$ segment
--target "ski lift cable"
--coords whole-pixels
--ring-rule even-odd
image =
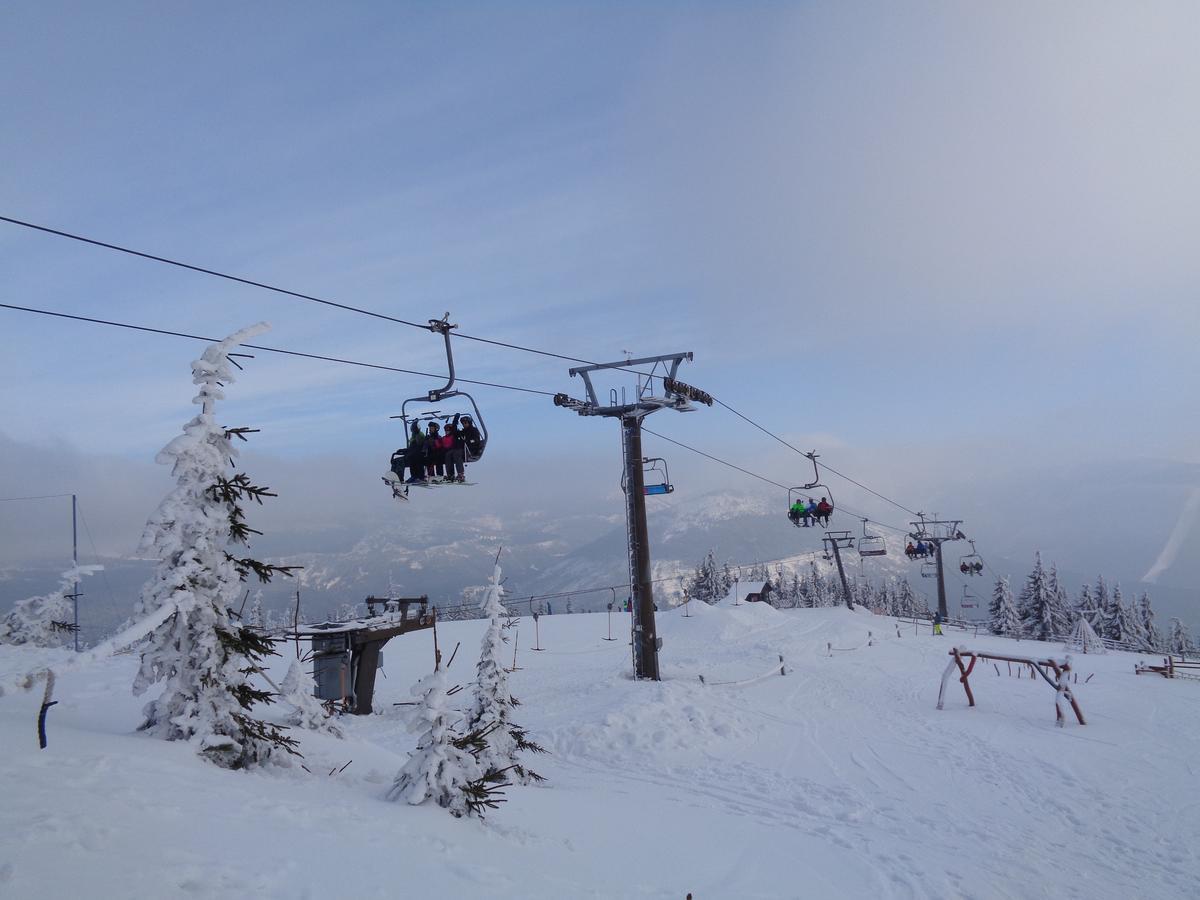
[[[787,486],[771,479],[748,470],[735,464],[719,458],[696,448],[660,434],[644,426],[642,431],[718,463],[734,469],[773,486],[788,490]],[[898,533],[908,534],[910,529],[893,526],[871,518],[872,522],[880,527],[887,528]],[[863,514],[843,504],[838,504],[840,509],[855,516],[862,518]]]
[[[211,343],[220,339],[170,330],[6,303],[0,303],[0,307],[55,318],[109,326],[145,333],[177,337]],[[397,373],[437,378],[443,377],[437,374],[344,358],[247,343],[240,346],[254,350]],[[690,446],[686,445],[646,428],[646,432],[695,453],[776,487],[787,490],[787,486]],[[458,379],[464,383],[553,397],[555,392],[479,380],[462,378]],[[876,521],[879,526],[902,534],[908,530]],[[843,504],[841,508],[855,515],[862,515]],[[1,498],[12,500],[27,498]]]
[[[74,233],[6,216],[0,214],[0,221],[52,235],[225,280],[338,309],[423,330],[430,330],[429,324],[411,321],[372,310],[288,289],[209,268],[161,256]],[[594,365],[593,361],[480,336],[460,333],[456,337],[572,362]],[[621,371],[626,371],[648,378],[662,378],[662,376],[633,369],[614,367]]]
[[[170,336],[212,343],[221,339],[181,332],[35,308],[0,302],[0,308],[4,308],[64,319],[123,328],[140,332]],[[398,373],[433,378],[443,378],[443,375],[400,368],[386,365],[267,346],[246,343],[239,346],[254,350]],[[478,385],[554,397],[555,392],[478,380],[459,378],[460,382]]]
[[[800,455],[808,457],[808,454],[726,403],[715,397],[715,402],[762,432]],[[847,475],[822,462],[817,462],[818,467],[823,468],[907,513],[913,515],[918,515],[917,512],[870,488]]]

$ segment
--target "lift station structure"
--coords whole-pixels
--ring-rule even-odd
[[[646,494],[641,437],[643,418],[661,409],[685,412],[694,410],[693,402],[711,406],[714,400],[710,395],[675,379],[681,362],[693,360],[691,351],[570,368],[569,375],[583,378],[587,400],[578,400],[561,393],[554,396],[554,405],[572,410],[582,416],[598,416],[620,419],[624,476],[622,480],[625,498],[631,607],[631,643],[635,676],[640,679],[660,680],[658,657],[661,642],[656,633],[645,498]],[[610,390],[605,404],[601,403],[592,380],[594,373],[604,370],[629,370],[632,366],[651,366],[650,372],[637,372],[637,386],[633,399],[627,398],[624,391]],[[655,381],[661,381],[661,394],[655,391]]]

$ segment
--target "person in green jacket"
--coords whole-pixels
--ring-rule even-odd
[[[789,519],[796,525],[808,526],[807,516],[807,512],[804,501],[797,499],[792,505],[789,510]]]

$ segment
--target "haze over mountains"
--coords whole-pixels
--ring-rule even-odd
[[[342,605],[391,590],[404,597],[426,594],[443,609],[464,603],[464,590],[484,582],[497,549],[503,547],[506,587],[514,604],[523,597],[614,585],[617,591],[601,590],[571,598],[574,611],[600,610],[612,599],[625,599],[620,586],[627,581],[623,511],[615,494],[572,514],[559,508],[527,509],[514,515],[478,514],[456,487],[437,492],[424,491],[381,518],[327,527],[274,528],[254,544],[259,556],[302,568],[295,579],[284,579],[262,587],[266,608],[290,606],[299,588],[304,612],[312,619],[329,615]],[[1141,467],[1139,522],[1097,507],[1097,495],[1077,480],[1047,478],[1040,500],[1064,524],[1040,548],[1033,542],[1038,522],[1031,510],[1024,516],[1003,516],[1009,528],[997,528],[999,503],[989,513],[980,495],[1004,490],[1005,486],[983,483],[959,514],[990,568],[982,578],[969,579],[957,573],[957,557],[970,551],[966,542],[947,545],[947,594],[953,607],[966,583],[973,594],[986,598],[996,575],[1009,574],[1016,588],[1031,566],[1035,548],[1047,563],[1058,562],[1060,579],[1072,594],[1099,574],[1120,583],[1127,596],[1148,590],[1161,622],[1178,615],[1194,627],[1200,622],[1200,530],[1188,514],[1190,493],[1180,491],[1179,478],[1191,475],[1191,468],[1164,464]],[[822,529],[796,529],[787,521],[780,492],[752,488],[748,491],[683,492],[647,501],[652,550],[657,597],[667,604],[680,595],[681,581],[711,549],[719,562],[745,566],[757,561],[786,560],[786,566],[833,568],[819,557]],[[123,622],[153,563],[127,557],[102,559],[107,571],[85,583],[82,619],[86,634],[94,638]],[[915,590],[935,599],[935,581],[919,577],[920,566],[902,557],[903,535],[872,524],[889,542],[890,556],[862,561],[853,551],[844,554],[848,575],[876,580],[905,575]],[[0,605],[47,590],[57,579],[56,563],[6,567],[0,574]],[[861,534],[860,519],[839,510],[830,526]],[[1151,585],[1138,578],[1164,559],[1164,546],[1172,552]],[[555,613],[566,610],[566,600],[552,601]],[[905,517],[901,514],[880,519],[899,525]]]

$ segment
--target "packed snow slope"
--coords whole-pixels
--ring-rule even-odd
[[[626,617],[613,616],[614,641],[608,643],[605,614],[545,616],[539,622],[542,652],[531,650],[532,621],[520,621],[513,691],[523,701],[514,718],[552,753],[530,760],[548,784],[508,790],[508,801],[483,821],[453,818],[440,808],[387,802],[383,795],[416,738],[407,731],[409,686],[432,666],[432,634],[424,631],[391,642],[373,716],[343,718],[347,739],[308,735],[302,740],[307,767],[246,774],[221,770],[198,759],[193,748],[136,734],[141,703],[129,694],[136,658],[126,655],[60,678],[45,751],[36,748],[35,720],[41,693],[0,698],[0,897],[508,897],[821,898],[1062,898],[1195,897],[1200,886],[1200,796],[1194,768],[1200,730],[1200,682],[1133,675],[1133,655],[1077,656],[1078,698],[1090,724],[1054,727],[1053,693],[1045,683],[980,665],[972,679],[979,706],[969,710],[960,686],[952,683],[943,712],[934,706],[951,645],[1062,657],[1061,647],[951,632],[945,637],[866,612],[829,609],[776,611],[761,604],[724,608],[693,605],[687,618],[678,609],[660,614],[663,682],[631,681]],[[461,643],[450,674],[470,681],[485,623],[473,620],[438,627],[443,650]],[[0,647],[0,672],[12,674],[56,653]]]

